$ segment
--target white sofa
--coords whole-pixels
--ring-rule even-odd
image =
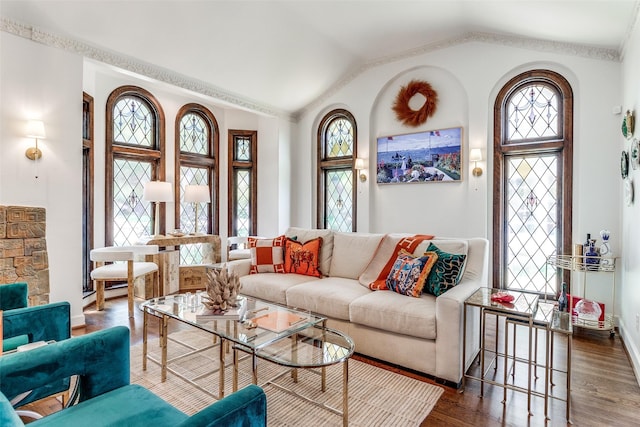
[[[367,285],[376,270],[382,271],[372,261],[385,239],[387,244],[408,235],[393,234],[341,233],[324,230],[291,227],[284,234],[303,242],[319,237],[323,237],[319,265],[324,277],[320,278],[297,274],[266,273],[249,274],[251,259],[230,262],[228,267],[240,275],[241,293],[280,304],[312,311],[328,318],[327,326],[342,331],[353,338],[358,353],[427,374],[449,385],[459,386],[462,377],[463,301],[480,287],[488,285],[488,240],[481,238],[462,239],[436,237],[420,244],[413,253],[421,254],[431,242],[444,251],[451,253],[465,253],[467,256],[462,277],[458,285],[438,297],[425,293],[419,298],[402,295],[391,291],[371,291]],[[476,313],[467,318],[467,367],[477,352],[478,343],[479,317]]]

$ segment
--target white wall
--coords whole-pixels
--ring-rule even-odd
[[[623,206],[621,213],[622,219],[622,282],[620,287],[621,303],[620,326],[627,350],[633,362],[636,377],[640,383],[640,258],[640,227],[637,222],[640,217],[640,190],[638,186],[640,182],[640,170],[630,169],[629,177],[635,185],[635,201],[630,207]],[[638,70],[640,66],[640,28],[636,20],[636,25],[631,37],[628,42],[622,67],[623,107],[635,112],[636,121],[639,121],[640,107],[640,82],[638,78]],[[618,152],[629,149],[630,143],[617,134],[615,140],[615,147]],[[636,125],[634,136],[636,138],[640,137],[640,126]],[[618,188],[622,185],[619,180]]]
[[[21,205],[42,207],[46,208],[47,224],[46,234],[50,279],[50,301],[69,301],[72,306],[72,325],[84,324],[82,309],[82,270],[81,266],[82,248],[82,181],[81,177],[82,163],[82,58],[59,50],[49,48],[0,31],[0,153],[0,205]],[[26,120],[36,119],[44,121],[47,138],[39,143],[44,155],[37,163],[38,179],[35,178],[36,164],[25,157],[24,151],[35,142],[24,136]]]

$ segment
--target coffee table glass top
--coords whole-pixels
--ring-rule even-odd
[[[246,297],[247,310],[240,320],[219,319],[215,320],[197,321],[195,316],[203,308],[196,295],[179,294],[150,299],[140,305],[140,309],[149,313],[159,315],[165,315],[189,324],[241,345],[251,350],[259,349],[269,345],[279,340],[323,322],[326,318],[302,310],[292,309],[250,297]]]

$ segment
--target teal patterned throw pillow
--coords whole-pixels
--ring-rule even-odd
[[[464,266],[466,259],[466,255],[462,254],[452,254],[442,251],[438,247],[431,243],[426,251],[431,251],[436,253],[438,258],[429,275],[427,281],[424,291],[431,294],[435,295],[436,297],[441,295],[458,284],[463,274]]]

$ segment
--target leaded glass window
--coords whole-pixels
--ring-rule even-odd
[[[107,99],[105,172],[106,176],[105,245],[134,245],[141,237],[153,234],[154,224],[153,204],[142,200],[144,183],[154,180],[165,181],[164,159],[163,111],[150,92],[135,86],[123,86],[114,90]],[[165,232],[164,220],[165,206],[160,204],[160,234]]]
[[[216,166],[218,131],[216,119],[210,111],[202,105],[193,103],[183,106],[177,114],[175,127],[176,137],[176,149],[178,153],[175,172],[177,177],[175,190],[180,202],[176,204],[176,228],[180,228],[183,233],[192,233],[196,232],[204,234],[210,233],[217,234],[217,209],[212,209],[216,204],[217,177]],[[180,245],[180,265],[202,264],[204,256],[204,246],[200,244]],[[199,185],[208,186],[211,197],[211,203],[198,202],[196,209],[196,203],[184,201],[185,189],[187,185]]]
[[[153,210],[151,202],[142,201],[144,183],[152,180],[152,167],[150,162],[132,160],[116,158],[114,162],[113,197],[114,226],[113,231],[113,245],[118,246],[134,245],[141,236],[149,235],[152,229]]]
[[[327,114],[320,123],[318,134],[318,217],[317,221],[318,227],[339,231],[356,231],[355,213],[356,209],[355,186],[355,172],[354,165],[356,148],[355,144],[357,135],[355,120],[347,110],[334,110]]]
[[[519,89],[508,98],[507,105],[507,141],[518,141],[557,137],[559,133],[558,100],[557,92],[546,84],[530,84]]]
[[[206,168],[186,167],[184,166],[180,168],[180,186],[181,190],[180,207],[180,222],[182,232],[188,233],[192,233],[196,230],[195,223],[197,220],[199,233],[208,230],[209,215],[208,203],[198,203],[198,216],[196,219],[196,214],[195,203],[184,202],[185,189],[186,185],[208,185],[208,172]],[[203,244],[180,245],[180,264],[184,265],[199,264],[203,262]]]
[[[570,281],[570,274],[547,267],[546,262],[548,256],[571,253],[571,234],[573,122],[573,98],[571,86],[560,74],[546,70],[533,70],[514,77],[498,93],[494,115],[497,134],[501,137],[494,140],[494,196],[493,251],[497,259],[493,266],[494,287],[554,295],[558,292],[561,281]]]
[[[208,127],[203,117],[198,114],[193,113],[189,113],[184,115],[180,122],[180,150],[185,152],[208,155],[209,149],[209,136]]]
[[[244,237],[257,234],[257,132],[253,131],[231,130],[229,138],[230,161],[229,184],[229,204],[230,208],[229,225],[229,236],[235,236]]]
[[[353,152],[353,124],[346,118],[342,117],[338,117],[329,122],[324,136],[325,138],[325,157],[331,158],[347,156],[351,156]]]
[[[131,96],[125,96],[118,100],[114,107],[113,116],[113,128],[114,142],[151,147],[153,146],[153,126],[152,124],[153,116],[148,106],[138,98]]]

